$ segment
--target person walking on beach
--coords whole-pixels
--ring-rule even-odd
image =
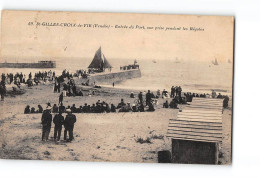
[[[64,132],[64,140],[67,141],[67,131],[69,134],[69,140],[68,140],[69,142],[73,140],[74,139],[73,134],[74,125],[76,122],[76,116],[73,114],[72,113],[70,109],[67,110],[68,113],[65,118],[64,125],[65,129]]]
[[[59,113],[55,115],[55,116],[53,120],[54,125],[55,123],[54,132],[54,139],[56,142],[56,137],[58,142],[60,141],[61,132],[63,123],[64,123],[64,117],[62,115],[62,111],[59,111]],[[57,139],[57,135],[58,133],[58,137]]]
[[[59,97],[59,104],[62,104],[63,102],[63,93],[61,93]]]
[[[114,81],[112,84],[112,85],[114,89],[115,84]]]
[[[51,131],[52,115],[50,113],[51,109],[52,108],[48,106],[44,112],[43,112],[41,120],[42,128],[42,141],[45,141],[43,140],[47,141],[49,137],[50,129]]]
[[[141,91],[138,95],[138,97],[140,104],[143,104],[143,96]]]

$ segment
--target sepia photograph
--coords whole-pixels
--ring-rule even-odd
[[[232,165],[232,141],[234,42],[234,16],[183,15],[127,13],[101,13],[79,12],[3,10],[1,17],[0,96],[0,159],[111,162],[159,163]]]

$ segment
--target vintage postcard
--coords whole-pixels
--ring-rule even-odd
[[[1,94],[0,109],[0,158],[7,159],[118,162],[169,163],[210,164],[231,164],[232,118],[232,107],[234,16],[211,16],[155,14],[64,12],[30,11],[21,11],[3,10],[2,14],[1,27],[1,59],[0,63],[1,81],[0,90]]]

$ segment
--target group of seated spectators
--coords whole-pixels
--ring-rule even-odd
[[[218,95],[214,95],[214,92],[212,96],[211,97],[208,93],[206,94],[202,94],[187,92],[188,93],[184,93],[183,96],[178,96],[180,95],[175,96],[169,104],[168,100],[166,100],[163,104],[163,108],[173,108],[178,109],[178,104],[188,104],[189,106],[188,102],[192,102],[193,97],[204,98],[208,98],[212,97],[213,98],[224,99],[223,102],[223,107],[226,108],[228,107],[229,97],[226,95],[222,95],[220,92]]]
[[[172,100],[169,104],[168,100],[165,101],[165,103],[163,103],[163,108],[168,108],[179,109],[178,106],[179,101],[175,98],[173,99]]]
[[[38,109],[37,109],[33,107],[29,108],[31,107],[28,105],[27,105],[24,110],[24,114],[35,113],[43,113],[43,107],[40,105],[38,105]]]
[[[99,99],[95,104],[89,105],[86,102],[85,104],[78,107],[74,104],[71,107],[70,105],[66,107],[61,103],[59,105],[55,104],[52,107],[50,103],[47,103],[47,107],[51,107],[51,112],[53,113],[57,113],[61,112],[64,113],[68,111],[69,110],[73,113],[99,113],[128,112],[145,112],[145,109],[144,105],[142,104],[138,105],[134,104],[131,106],[130,102],[126,103],[125,104],[124,99],[121,99],[120,104],[119,102],[117,106],[113,104],[109,104],[104,101],[102,103]],[[42,113],[44,108],[40,105],[38,105],[38,109],[36,110],[33,106],[31,109],[29,105],[27,105],[24,111],[24,114],[35,113]],[[155,111],[153,105],[149,105],[147,110],[146,111]]]

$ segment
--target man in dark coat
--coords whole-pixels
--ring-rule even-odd
[[[54,106],[52,108],[52,112],[54,113],[58,113],[58,107],[55,103]]]
[[[43,112],[41,120],[42,128],[42,140],[43,140],[47,141],[48,139],[51,128],[52,119],[52,115],[50,113],[51,109],[52,108],[48,106],[46,110]]]
[[[146,106],[147,106],[151,103],[152,95],[150,92],[150,91],[149,89],[146,95]]]
[[[143,102],[143,96],[141,91],[138,95],[138,98],[141,105]]]
[[[73,114],[72,113],[70,109],[66,110],[68,111],[68,113],[65,118],[64,125],[65,128],[64,133],[64,140],[67,140],[67,132],[69,132],[69,140],[67,141],[72,141],[74,139],[73,134],[74,125],[76,122],[76,116]]]
[[[56,142],[56,137],[58,142],[60,141],[61,132],[63,123],[64,123],[64,117],[62,115],[62,111],[59,111],[59,113],[55,115],[55,116],[53,120],[54,125],[55,123],[54,132],[54,139]],[[57,139],[57,135],[58,133],[58,137]]]
[[[175,96],[175,88],[176,87],[172,86],[171,91],[171,97],[174,98]]]

